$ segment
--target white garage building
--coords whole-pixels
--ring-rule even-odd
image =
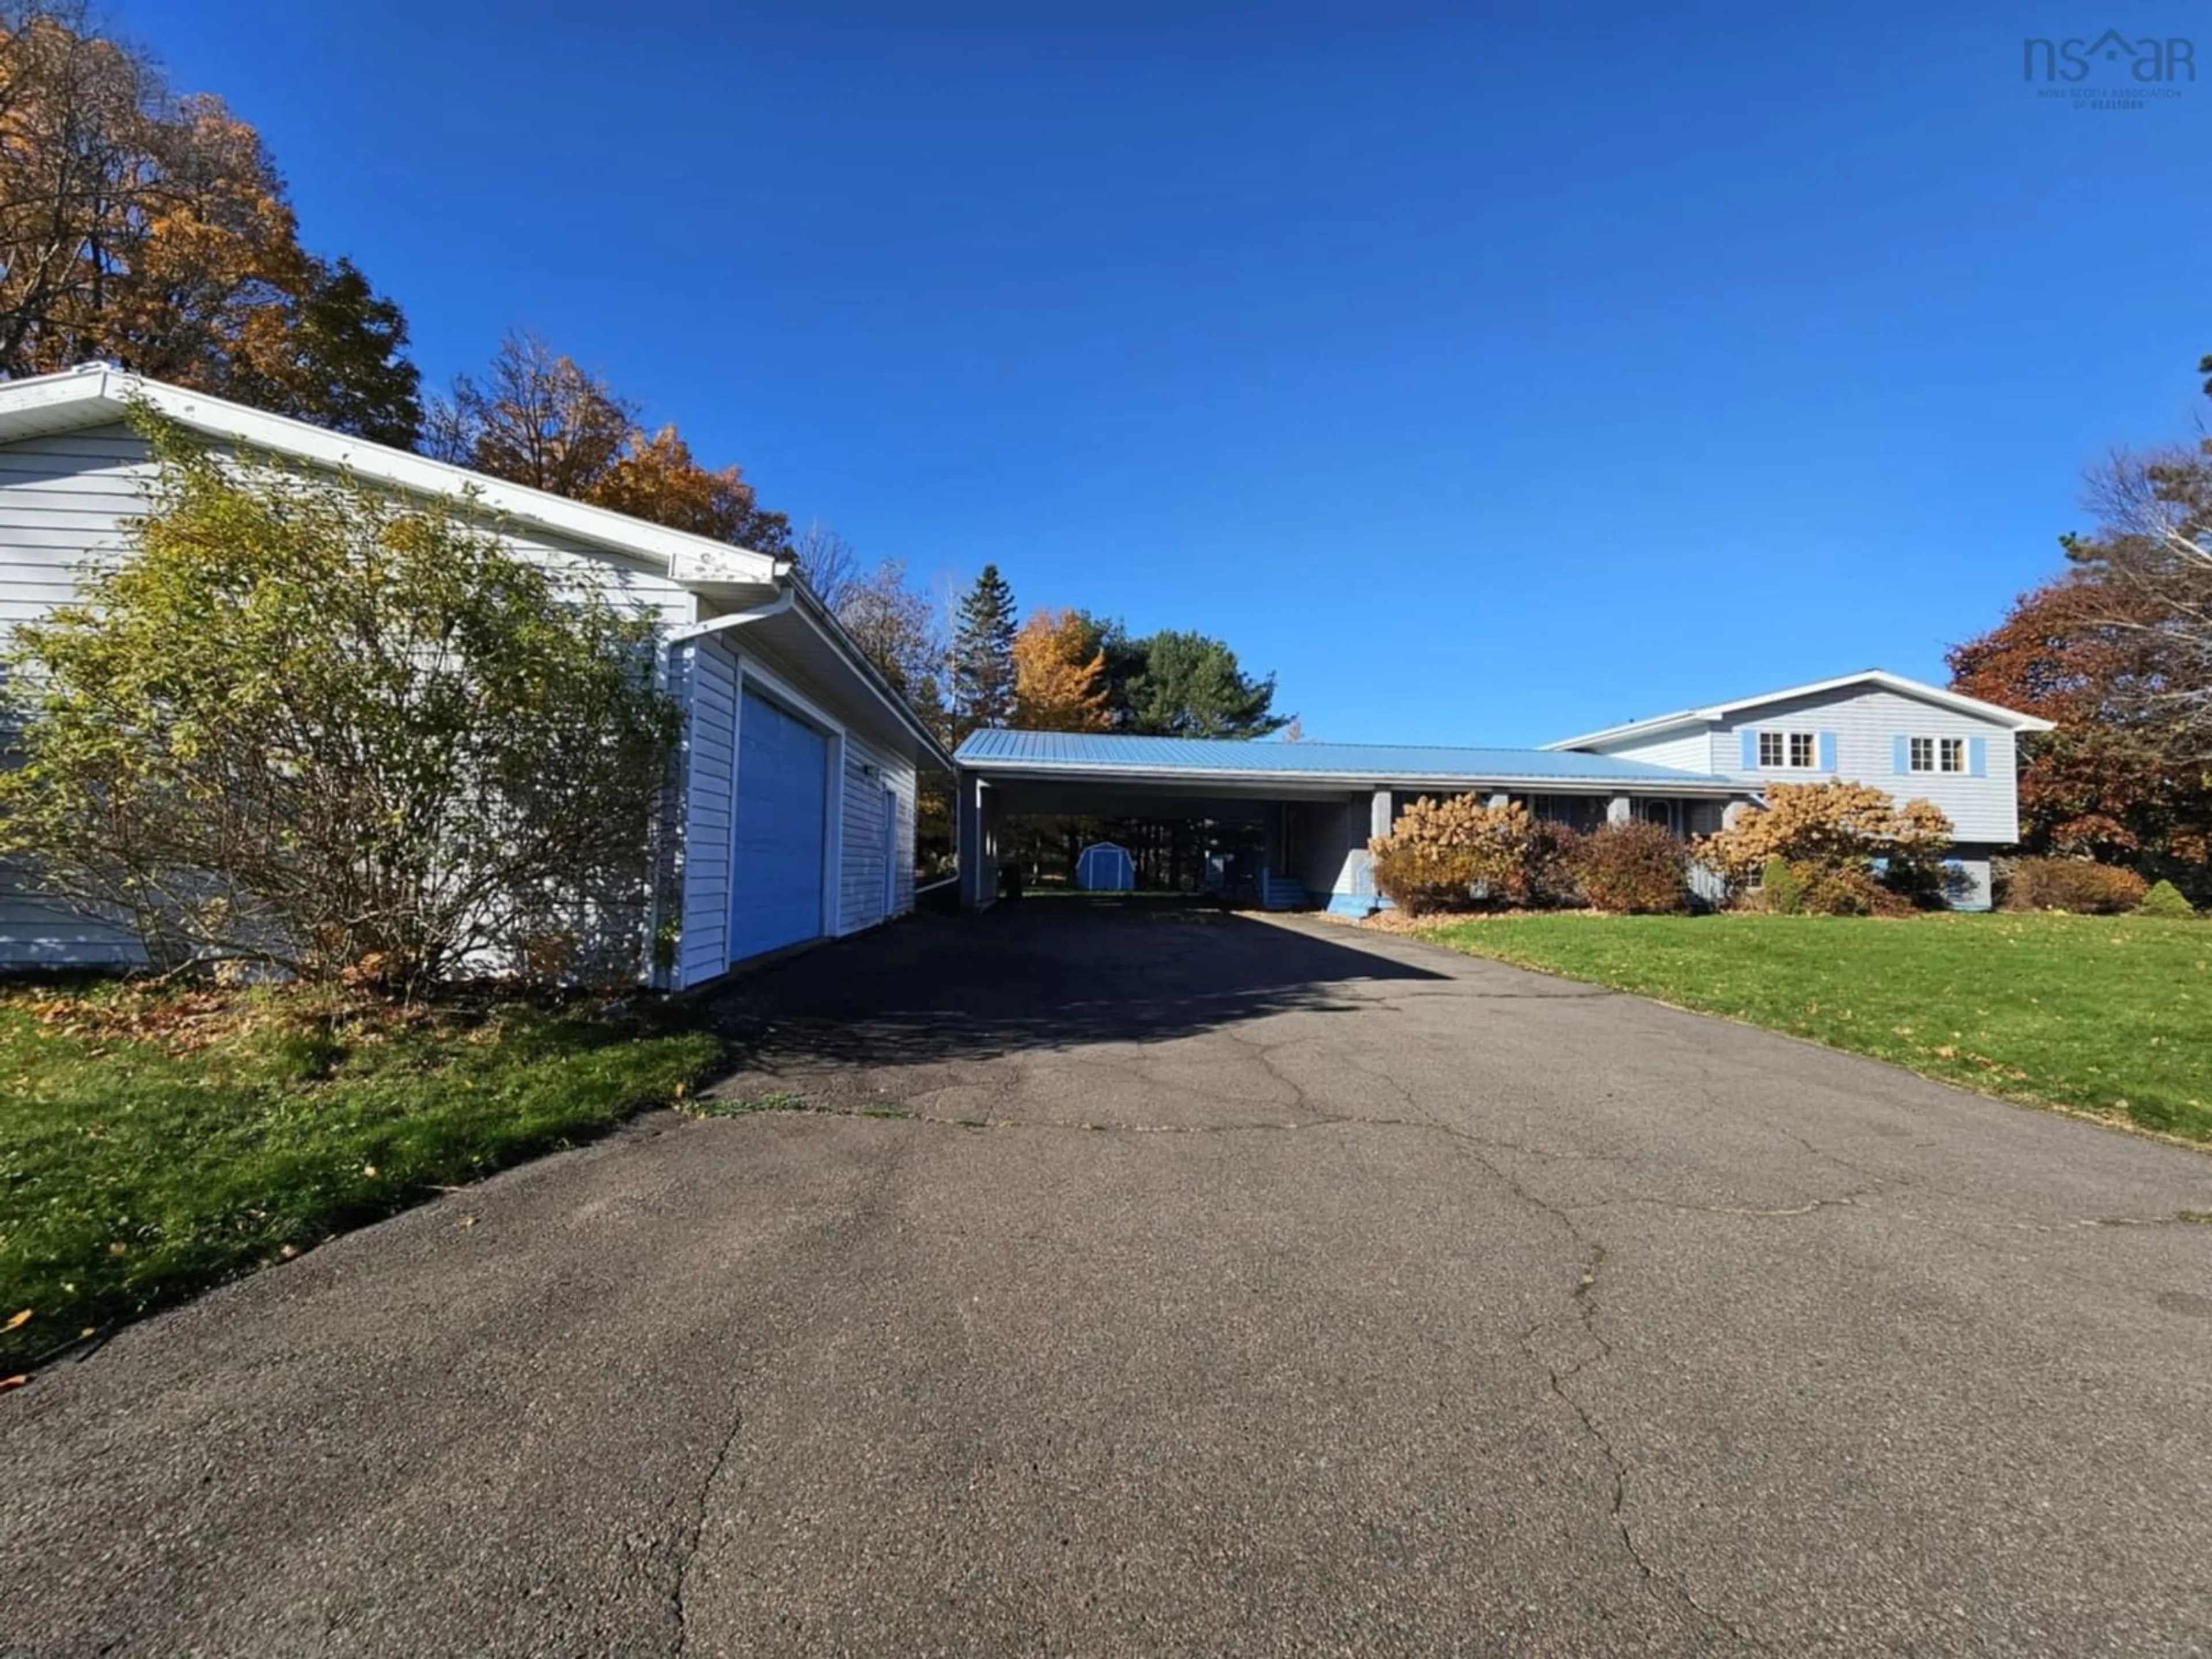
[[[665,915],[651,925],[674,945],[653,980],[671,990],[700,984],[763,953],[867,927],[912,908],[916,778],[921,769],[951,769],[945,753],[785,562],[94,364],[73,372],[0,385],[0,634],[72,597],[84,567],[119,555],[155,471],[145,443],[125,420],[137,400],[218,447],[312,468],[343,469],[362,480],[422,497],[471,497],[513,550],[557,574],[564,584],[660,617],[669,684],[686,714],[678,776],[667,812]],[[69,911],[40,896],[32,872],[0,868],[0,968],[127,964],[139,955],[131,936],[101,918]]]

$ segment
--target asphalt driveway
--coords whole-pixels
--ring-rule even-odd
[[[732,1097],[817,1108],[693,1122],[665,1115],[366,1231],[141,1327],[0,1401],[0,1652],[44,1655],[829,1654],[2205,1653],[2212,1638],[2212,1158],[1948,1091],[1882,1066],[1598,991],[1319,924],[1034,900],[974,921],[920,920],[757,975],[721,1009],[749,1055]]]

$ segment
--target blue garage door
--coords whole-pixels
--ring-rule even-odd
[[[743,696],[739,726],[736,836],[731,925],[732,961],[817,937],[823,932],[823,870],[827,835],[828,741],[823,733],[749,689]]]

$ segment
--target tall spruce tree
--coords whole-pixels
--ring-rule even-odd
[[[951,672],[956,742],[978,728],[1007,726],[1013,713],[1016,676],[1013,647],[1017,629],[1013,592],[994,563],[986,565],[960,605],[951,653]]]

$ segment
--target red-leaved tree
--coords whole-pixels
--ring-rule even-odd
[[[2019,784],[2023,848],[2033,852],[2131,862],[2146,856],[2201,864],[2212,847],[2212,793],[2201,768],[2179,763],[2165,730],[2143,720],[2147,690],[2162,677],[2154,653],[2158,635],[2130,611],[2138,607],[2127,589],[2093,571],[2078,569],[2022,594],[1996,628],[1948,653],[1954,690],[2053,720],[2056,731],[2023,738]]]

